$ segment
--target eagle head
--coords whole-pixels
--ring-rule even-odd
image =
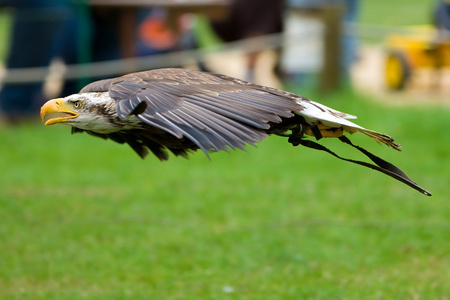
[[[87,130],[99,133],[111,133],[119,130],[121,121],[118,116],[114,100],[110,98],[107,92],[98,92],[94,93],[85,93],[75,94],[62,98],[50,100],[43,105],[40,113],[42,121],[47,125],[51,125],[59,123],[67,124],[80,129]]]

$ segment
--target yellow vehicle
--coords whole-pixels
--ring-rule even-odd
[[[387,37],[386,43],[388,50],[385,62],[385,79],[387,87],[392,90],[399,90],[403,89],[408,81],[417,69],[421,68],[438,69],[450,67],[450,38],[445,39],[441,38],[437,30],[431,26],[422,26],[418,27],[414,27],[409,31],[404,34],[393,34]]]

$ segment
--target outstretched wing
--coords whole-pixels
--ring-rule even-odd
[[[352,144],[346,137],[342,135],[342,130],[351,133],[359,131],[386,145],[398,150],[400,146],[389,136],[366,129],[347,120],[354,117],[291,93],[276,89],[257,85],[226,76],[184,69],[160,69],[144,72],[134,73],[117,78],[99,81],[87,85],[81,92],[107,92],[116,102],[117,111],[121,119],[133,114],[143,122],[167,132],[180,139],[187,138],[205,152],[225,150],[229,147],[234,148],[243,148],[246,143],[252,144],[265,138],[275,124],[283,122],[287,118],[301,117],[302,122],[307,123],[317,140],[321,137],[323,131],[331,130],[337,138],[362,152],[376,164],[370,164],[365,162],[343,158],[321,145],[311,141],[302,139],[296,140],[293,132],[292,145],[300,145],[327,152],[340,159],[374,169],[392,177],[427,195],[432,195],[419,186],[398,168],[358,146]],[[87,132],[105,138],[110,138],[119,143],[128,143],[143,158],[146,154],[145,146],[161,159],[167,159],[167,155],[160,149],[164,146],[145,140],[141,137],[120,132],[105,136],[89,131]],[[177,154],[185,154],[184,149]],[[341,131],[334,132],[338,127]]]
[[[224,150],[228,147],[235,148],[243,148],[246,143],[253,144],[267,137],[265,130],[270,129],[270,123],[279,123],[283,118],[293,117],[293,111],[303,110],[302,106],[284,95],[272,93],[268,90],[256,89],[258,86],[229,77],[185,69],[159,69],[126,75],[115,79],[96,82],[85,87],[82,92],[100,91],[99,89],[108,90],[111,97],[116,100],[119,117],[124,118],[133,113],[143,122],[166,131],[179,138],[185,137],[191,140],[204,151],[215,151]]]

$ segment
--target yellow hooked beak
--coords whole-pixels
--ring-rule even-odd
[[[52,125],[58,123],[62,123],[66,122],[71,119],[75,118],[79,116],[79,114],[69,109],[70,104],[63,101],[63,98],[56,99],[50,100],[44,104],[41,108],[40,115],[43,122],[45,122],[45,125]]]

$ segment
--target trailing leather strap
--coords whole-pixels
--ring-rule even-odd
[[[385,174],[406,184],[416,190],[428,196],[432,194],[421,187],[407,176],[405,173],[395,166],[388,162],[376,156],[364,149],[356,145],[352,144],[350,140],[346,136],[342,136],[338,138],[343,142],[353,147],[361,152],[365,155],[376,164],[376,165],[361,161],[344,158],[338,155],[324,146],[310,140],[301,139],[300,144],[306,147],[327,152],[328,153],[339,159],[357,164],[376,170]]]

